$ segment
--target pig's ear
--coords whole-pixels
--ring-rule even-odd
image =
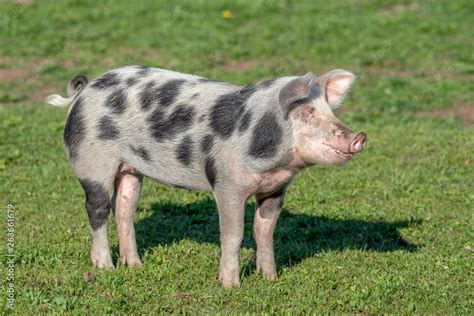
[[[311,71],[302,76],[294,79],[281,88],[279,95],[279,102],[282,108],[282,110],[286,118],[291,110],[299,102],[305,99],[311,98],[312,94],[316,94],[318,89],[317,82],[317,78]]]
[[[329,105],[333,108],[338,107],[344,99],[347,92],[351,86],[354,81],[356,77],[353,73],[345,70],[338,69],[326,73],[322,75],[317,79],[324,91],[326,100]]]

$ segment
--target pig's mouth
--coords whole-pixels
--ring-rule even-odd
[[[339,149],[327,143],[322,143],[325,145],[331,148],[334,152],[340,156],[344,157],[345,158],[352,158],[354,155],[354,153],[346,152]]]

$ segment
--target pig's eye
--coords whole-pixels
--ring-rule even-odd
[[[311,118],[315,116],[315,110],[313,107],[309,106],[303,106],[300,111],[302,120],[305,122],[308,122]]]
[[[306,107],[305,106],[303,110],[306,114],[307,115],[316,115],[315,110],[313,107],[307,106]]]

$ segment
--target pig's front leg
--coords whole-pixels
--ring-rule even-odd
[[[214,193],[219,211],[220,234],[221,244],[221,255],[219,273],[219,279],[222,283],[224,287],[240,286],[239,273],[240,275],[239,258],[240,247],[243,237],[244,223],[245,205],[247,197],[228,190],[216,190]]]
[[[273,246],[273,235],[283,203],[285,190],[283,189],[269,196],[261,197],[257,196],[256,200],[257,200],[254,222],[254,237],[257,245],[256,262],[257,272],[262,271],[265,278],[268,279],[274,279],[277,277]]]

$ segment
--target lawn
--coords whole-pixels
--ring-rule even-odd
[[[7,205],[14,205],[14,313],[130,314],[165,313],[234,313],[255,312],[401,314],[472,314],[474,309],[473,262],[474,154],[474,71],[474,1],[276,1],[134,1],[21,1],[0,1],[0,101],[1,129],[0,164],[3,213],[0,245],[2,268],[0,277],[5,294],[8,288]],[[336,113],[350,128],[367,132],[369,141],[365,151],[344,167],[313,167],[299,174],[290,187],[274,238],[279,279],[267,282],[255,270],[255,244],[252,238],[253,200],[247,205],[245,235],[241,253],[241,288],[224,289],[217,280],[220,253],[217,210],[211,194],[167,188],[146,178],[136,219],[137,241],[144,267],[133,270],[119,264],[116,270],[93,269],[90,262],[90,231],[84,204],[84,194],[67,161],[61,138],[68,109],[56,109],[41,102],[46,95],[64,91],[68,80],[81,72],[91,78],[123,64],[146,64],[241,84],[282,76],[342,68],[354,71],[359,76],[346,102]],[[119,254],[113,218],[109,225],[114,262]],[[2,312],[7,312],[7,295],[1,295]]]

